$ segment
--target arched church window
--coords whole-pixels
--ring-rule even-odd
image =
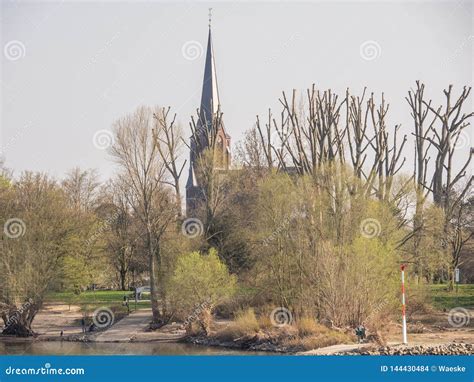
[[[217,138],[217,162],[219,166],[222,166],[224,162],[224,143],[222,137],[219,135]]]

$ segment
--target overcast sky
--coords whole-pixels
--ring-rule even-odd
[[[359,94],[365,85],[378,96],[383,91],[391,105],[389,124],[401,123],[406,132],[410,132],[411,124],[408,106],[404,97],[417,78],[425,82],[427,95],[441,102],[442,90],[449,84],[454,84],[456,95],[463,85],[472,86],[473,14],[472,1],[424,2],[223,2],[219,3],[189,2],[29,2],[2,0],[1,136],[0,143],[7,166],[17,174],[26,169],[46,171],[60,178],[71,167],[97,168],[104,179],[112,174],[114,165],[106,151],[94,147],[93,138],[98,131],[109,130],[113,121],[143,104],[169,106],[178,113],[178,119],[187,130],[190,117],[199,105],[208,27],[208,8],[213,7],[213,34],[220,98],[225,124],[234,144],[254,124],[256,114],[265,115],[270,106],[279,112],[278,99],[282,90],[304,89],[314,83],[321,89],[331,88],[342,95],[346,87]],[[405,152],[409,159],[413,156],[411,143]],[[468,153],[468,143],[460,152]]]

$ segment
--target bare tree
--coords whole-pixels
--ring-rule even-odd
[[[416,197],[416,201],[415,212],[413,218],[413,251],[414,259],[417,265],[419,274],[422,275],[422,261],[421,244],[424,227],[424,207],[431,186],[428,179],[428,165],[430,160],[429,153],[431,143],[427,140],[437,117],[427,119],[430,110],[425,103],[424,94],[425,85],[416,80],[416,89],[408,92],[406,99],[410,107],[414,125],[414,131],[412,134],[415,139],[415,154],[413,175]],[[431,106],[431,101],[427,104]]]
[[[219,148],[217,143],[218,139],[219,128],[222,123],[222,114],[219,109],[213,114],[212,121],[205,120],[205,113],[201,113],[197,111],[198,118],[191,117],[190,127],[192,133],[190,149],[195,165],[195,173],[201,193],[200,197],[203,203],[198,208],[204,216],[206,242],[207,241],[210,245],[221,232],[216,228],[216,218],[222,208],[226,196],[225,189],[225,181],[223,172],[218,163],[218,158],[220,155]]]
[[[272,168],[272,164],[268,162],[268,157],[264,153],[265,149],[262,144],[262,140],[260,136],[259,137],[260,131],[255,125],[253,128],[245,132],[244,141],[238,143],[236,148],[237,156],[237,160],[244,166],[250,170],[254,170],[258,173],[261,174]],[[271,139],[268,136],[267,140]]]
[[[176,208],[175,203],[169,203],[169,192],[164,186],[167,181],[166,174],[166,166],[159,153],[157,145],[152,133],[153,123],[153,110],[141,106],[136,112],[117,121],[114,125],[115,141],[110,151],[122,170],[120,177],[121,181],[130,191],[127,195],[128,202],[133,209],[135,214],[142,224],[144,232],[144,246],[148,254],[153,322],[154,326],[160,324],[163,320],[159,307],[159,293],[164,291],[159,278],[161,267],[160,241],[168,225],[176,215]]]
[[[453,210],[448,228],[448,233],[447,238],[451,253],[451,260],[452,268],[454,269],[462,264],[461,257],[463,248],[474,236],[474,196],[472,190],[467,191],[457,203]],[[464,191],[464,187],[460,187],[461,190]]]
[[[92,210],[96,206],[97,198],[97,193],[99,186],[98,172],[94,169],[88,170],[82,170],[77,167],[69,171],[65,179],[63,180],[62,185],[68,196],[71,203],[77,210],[88,211]]]
[[[447,89],[443,91],[445,96],[445,106],[435,109],[431,106],[431,102],[423,102],[437,118],[438,126],[433,125],[431,129],[433,136],[424,138],[434,146],[436,150],[435,165],[432,184],[433,198],[436,204],[443,207],[446,211],[453,208],[457,201],[450,199],[451,191],[458,185],[460,180],[466,176],[466,171],[472,159],[472,150],[457,174],[454,169],[454,155],[460,138],[463,139],[462,133],[470,124],[469,119],[474,116],[474,112],[468,113],[462,113],[464,102],[468,99],[471,88],[464,87],[462,92],[456,101],[452,105],[452,84]],[[468,177],[468,181],[464,188],[466,193],[472,182],[472,177]]]
[[[459,236],[460,231],[453,227],[453,221],[460,220],[455,218],[460,216],[463,202],[471,190],[473,178],[472,174],[468,174],[468,170],[473,154],[471,149],[467,158],[456,171],[455,166],[455,158],[456,150],[464,137],[464,130],[470,126],[469,120],[473,116],[474,112],[467,113],[463,111],[464,104],[469,96],[471,88],[464,87],[458,98],[453,100],[452,84],[443,91],[445,98],[445,104],[435,109],[432,105],[432,101],[425,101],[423,97],[424,85],[417,82],[417,90],[409,94],[408,101],[412,109],[412,115],[415,121],[415,134],[417,146],[417,178],[418,190],[425,189],[432,193],[434,203],[443,210],[445,215],[443,248],[450,253],[451,261],[451,281],[454,277],[454,268],[459,264],[459,256],[465,243]],[[430,147],[434,148],[435,156],[433,175],[428,179],[426,170],[428,161],[427,154]],[[433,119],[427,130],[423,130],[423,123],[430,111],[433,115]],[[421,201],[425,199],[426,195],[420,195]],[[461,182],[465,180],[464,184],[461,188]]]
[[[407,140],[406,134],[401,143],[397,142],[397,138],[400,125],[395,125],[393,133],[393,140],[390,144],[389,135],[386,124],[386,117],[390,106],[385,101],[384,94],[382,92],[382,101],[376,110],[373,94],[370,99],[368,107],[370,111],[374,133],[374,138],[370,143],[373,148],[375,155],[374,164],[371,173],[377,174],[377,180],[376,195],[379,200],[388,200],[392,197],[391,192],[394,177],[400,170],[405,162],[405,158],[401,158],[402,151]]]
[[[153,132],[158,152],[165,167],[172,179],[172,183],[168,183],[174,188],[177,208],[179,219],[182,215],[182,205],[180,183],[180,178],[185,165],[187,161],[185,160],[179,168],[178,163],[181,149],[183,145],[182,129],[176,123],[176,115],[175,113],[172,120],[169,119],[170,108],[167,109],[163,108],[158,108],[153,115],[157,123],[157,125]]]
[[[367,150],[371,141],[368,137],[367,130],[369,123],[369,103],[367,102],[367,107],[364,108],[364,100],[366,91],[365,87],[361,97],[349,96],[349,90],[346,91],[347,107],[346,117],[347,135],[347,140],[350,152],[350,155],[354,171],[354,175],[359,179],[362,179],[364,174],[364,165],[367,158]]]
[[[288,173],[307,175],[313,179],[314,186],[319,194],[324,193],[332,199],[332,210],[335,216],[340,216],[345,202],[345,189],[348,189],[353,198],[360,195],[368,197],[374,195],[380,199],[397,203],[406,193],[406,187],[400,187],[395,194],[392,189],[394,177],[401,169],[406,159],[402,155],[407,138],[398,139],[399,125],[395,126],[392,134],[388,131],[386,119],[389,107],[383,96],[380,104],[376,105],[373,93],[365,102],[365,88],[361,97],[350,96],[348,89],[342,100],[330,90],[319,92],[314,85],[306,91],[306,106],[300,107],[294,90],[290,101],[284,91],[280,101],[282,109],[278,122],[269,111],[268,123],[263,127],[257,117],[257,127],[268,166],[272,166],[276,160],[276,168]],[[345,175],[348,164],[346,160],[348,154],[352,163],[354,177],[350,178]],[[340,233],[342,226],[337,225],[335,231]],[[372,125],[373,136],[368,135]],[[369,157],[372,163],[366,163]],[[346,108],[344,122],[344,105]]]

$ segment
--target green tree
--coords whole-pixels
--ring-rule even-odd
[[[225,301],[235,293],[236,287],[236,277],[230,274],[224,263],[223,264],[219,258],[217,253],[214,249],[210,249],[208,254],[201,254],[198,252],[194,252],[182,255],[178,259],[174,273],[170,281],[170,295],[174,303],[176,312],[181,316],[185,317],[188,324],[192,323],[191,317],[195,318],[199,323],[204,333],[209,334],[212,320],[212,313],[216,305]]]
[[[77,223],[72,213],[64,193],[54,180],[43,174],[29,172],[22,175],[18,181],[13,181],[11,186],[3,187],[0,193],[0,218],[4,228],[0,243],[0,314],[5,324],[4,334],[12,334],[22,336],[33,335],[31,324],[42,305],[45,294],[49,291],[59,271],[62,259],[71,253],[71,239]]]

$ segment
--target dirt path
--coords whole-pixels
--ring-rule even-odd
[[[176,341],[183,337],[185,332],[181,329],[180,325],[173,323],[159,330],[151,332],[146,331],[149,323],[152,317],[151,309],[141,309],[120,320],[108,329],[97,333],[87,334],[86,339],[91,342],[129,342]],[[59,340],[61,331],[65,339],[69,337],[76,338],[84,338],[80,322],[82,314],[79,306],[74,306],[55,304],[53,305],[45,305],[43,309],[37,314],[33,324],[33,329],[38,335],[37,340]]]
[[[458,342],[474,344],[474,309],[466,309],[468,314],[458,327],[453,327],[449,322],[449,311],[445,312],[438,311],[417,315],[409,318],[408,323],[408,343],[414,345],[432,345],[442,343]],[[384,335],[389,343],[400,343],[402,338],[401,331],[401,325],[392,325],[391,329]]]
[[[80,322],[82,315],[81,310],[79,306],[73,306],[56,304],[52,305],[47,304],[43,308],[36,316],[32,326],[33,330],[41,337],[59,337],[62,330],[64,336],[80,335],[82,331]]]
[[[130,314],[108,329],[93,335],[88,336],[88,340],[92,342],[171,342],[179,340],[184,336],[185,332],[180,325],[175,323],[169,324],[159,330],[153,331],[148,331],[148,326],[152,319],[152,313],[151,309],[142,309]]]
[[[128,342],[136,337],[139,332],[143,332],[148,326],[152,317],[151,310],[148,309],[144,310],[140,310],[132,313],[108,329],[94,336],[93,340],[96,342]]]

